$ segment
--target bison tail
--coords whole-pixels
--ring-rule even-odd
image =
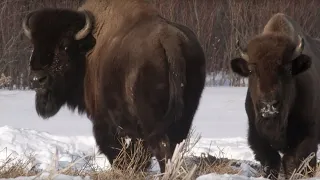
[[[169,123],[172,123],[172,121],[176,121],[180,119],[182,115],[184,106],[183,96],[183,92],[186,80],[185,75],[185,60],[181,51],[182,51],[179,45],[181,43],[174,42],[170,42],[172,40],[168,40],[169,42],[167,42],[163,43],[163,47],[167,58],[168,70],[169,93],[169,98],[167,111],[165,115],[163,120],[165,121],[169,121]]]
[[[170,38],[164,39],[161,43],[163,48],[165,52],[167,64],[168,72],[169,92],[169,96],[168,107],[166,112],[161,121],[158,122],[156,130],[150,133],[149,138],[156,135],[161,134],[166,131],[166,130],[174,121],[179,121],[183,113],[184,105],[183,95],[184,87],[186,82],[185,71],[186,66],[184,57],[182,53],[181,47],[179,46],[180,42],[175,36]]]

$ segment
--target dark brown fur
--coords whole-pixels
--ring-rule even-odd
[[[39,115],[44,118],[49,118],[55,115],[65,103],[72,109],[78,108],[79,112],[85,112],[92,121],[94,136],[101,152],[105,154],[111,163],[118,154],[120,146],[119,137],[129,136],[133,139],[138,138],[144,139],[148,147],[152,150],[159,160],[171,157],[176,144],[186,138],[188,133],[204,87],[205,77],[205,59],[203,51],[194,33],[187,27],[169,21],[160,16],[149,2],[138,0],[88,0],[76,11],[64,9],[44,9],[32,12],[26,19],[31,33],[30,37],[34,47],[30,63],[32,77],[47,77],[43,80],[34,82],[38,85],[39,89],[36,96],[36,108]],[[85,24],[85,17],[81,10],[88,12],[93,23],[93,27],[89,34],[79,40],[75,40],[75,35]],[[164,165],[161,161],[161,170],[164,171]],[[67,52],[63,49],[67,47]]]
[[[320,100],[320,47],[317,41],[304,33],[297,23],[289,17],[280,13],[273,16],[266,25],[264,31],[249,41],[246,50],[242,51],[249,56],[244,56],[240,58],[236,58],[231,61],[231,67],[234,72],[244,77],[249,77],[249,85],[245,103],[245,108],[249,119],[248,142],[255,155],[256,160],[266,167],[266,172],[265,177],[270,176],[271,179],[277,179],[280,168],[281,160],[278,150],[284,154],[282,160],[286,178],[289,178],[295,168],[298,168],[302,160],[312,153],[316,153],[319,136]],[[302,53],[294,54],[299,41],[298,34],[303,38],[304,45]],[[278,114],[274,115],[273,111],[268,111],[269,115],[263,115],[268,106],[278,110]],[[316,164],[316,156],[310,163],[311,167],[315,170]],[[314,172],[308,173],[308,175],[313,176]]]

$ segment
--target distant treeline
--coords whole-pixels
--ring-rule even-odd
[[[235,46],[235,40],[238,36],[244,42],[257,33],[261,31],[264,25],[273,14],[279,12],[283,12],[293,17],[311,36],[320,37],[320,0],[303,0],[299,1],[287,0],[186,0],[150,0],[157,7],[164,17],[183,24],[189,26],[198,36],[204,49],[208,63],[207,70],[208,78],[207,85],[212,86],[222,85],[235,86],[242,86],[244,81],[239,77],[230,72],[229,65],[230,59],[236,55]],[[54,7],[77,8],[82,0],[2,0],[0,3],[0,87],[16,88],[21,89],[29,87],[28,76],[28,69],[27,67],[31,49],[30,45],[22,32],[21,25],[23,17],[29,12],[33,10],[45,7]]]

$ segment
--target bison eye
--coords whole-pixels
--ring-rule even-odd
[[[64,45],[62,45],[59,47],[60,51],[68,51],[69,47]]]

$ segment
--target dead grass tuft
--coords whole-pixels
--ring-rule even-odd
[[[199,175],[207,174],[211,173],[222,174],[238,174],[239,172],[240,171],[236,169],[231,166],[232,163],[233,162],[228,159],[224,158],[217,158],[208,154],[206,156],[203,152],[200,157],[199,168],[198,176]]]
[[[166,162],[166,172],[162,174],[160,173],[153,173],[142,171],[146,167],[141,166],[141,162],[146,162],[151,159],[151,155],[143,146],[143,140],[136,140],[131,151],[126,150],[127,146],[125,140],[121,140],[123,145],[117,158],[108,170],[102,170],[95,165],[94,156],[85,156],[72,163],[67,167],[63,169],[58,169],[55,163],[52,164],[52,169],[48,171],[49,175],[48,179],[54,179],[57,175],[61,174],[84,177],[88,176],[93,180],[111,180],[115,179],[124,180],[139,180],[143,179],[170,180],[193,180],[202,175],[211,173],[222,174],[241,174],[241,168],[236,168],[235,163],[238,165],[239,161],[221,157],[219,158],[203,153],[197,157],[188,154],[193,147],[198,143],[200,136],[192,139],[190,134],[187,139],[177,145],[173,157]],[[37,170],[34,157],[32,156],[26,160],[19,160],[10,156],[8,156],[6,160],[2,162],[0,166],[0,178],[14,178],[22,176],[27,176],[40,177],[44,173]],[[311,170],[309,163],[314,154],[310,154],[310,155],[295,172],[290,179],[291,180],[308,178],[305,173]],[[75,168],[74,165],[79,161],[85,159],[87,163],[84,164],[82,168]],[[318,164],[317,172],[315,172],[315,177],[320,177],[320,168]],[[255,177],[260,177],[259,168],[253,168],[259,172]]]
[[[86,156],[79,159],[63,169],[57,169],[57,160],[53,160],[52,168],[46,173],[50,173],[48,179],[54,179],[57,175],[61,174],[84,177],[88,176],[94,180],[113,180],[111,179],[128,180],[155,179],[160,180],[192,180],[201,175],[211,173],[226,174],[224,173],[237,174],[238,172],[230,166],[230,162],[227,158],[219,159],[212,156],[205,157],[204,155],[197,157],[199,161],[190,161],[190,156],[188,155],[193,147],[197,144],[200,139],[199,135],[193,138],[191,138],[194,132],[192,128],[188,137],[184,141],[177,145],[173,157],[166,162],[166,171],[163,173],[152,173],[143,171],[144,168],[141,162],[148,162],[151,158],[151,154],[143,146],[143,140],[138,140],[134,142],[132,150],[127,150],[127,146],[124,139],[121,139],[122,147],[118,156],[115,161],[111,166],[111,168],[104,170],[99,169],[95,163],[94,165],[94,156]],[[0,178],[13,178],[21,176],[29,176],[40,177],[43,172],[36,171],[33,160],[35,158],[31,158],[25,162],[21,160],[11,164],[11,158],[7,158],[7,163],[3,163],[3,166],[0,167]],[[84,159],[87,160],[83,168],[78,169],[74,167],[77,162]]]
[[[94,173],[92,173],[90,177],[96,180],[109,179],[116,179],[123,180],[130,179],[134,180],[145,179],[148,175],[147,173],[142,170],[145,168],[142,164],[144,164],[151,159],[151,154],[144,148],[142,140],[138,140],[134,142],[136,143],[131,144],[133,147],[128,152],[127,147],[128,147],[125,142],[125,139],[121,139],[122,148],[120,152],[109,170],[103,171],[98,171]],[[121,166],[121,169],[117,168]]]
[[[199,139],[195,139],[192,143],[189,135],[187,139],[177,145],[173,157],[166,162],[166,170],[163,174],[157,173],[148,173],[143,171],[144,168],[141,162],[146,162],[151,159],[151,155],[143,146],[143,140],[138,140],[134,142],[132,150],[127,151],[127,146],[124,139],[121,140],[122,148],[117,158],[108,170],[99,170],[88,157],[83,157],[72,163],[67,167],[63,169],[57,169],[57,160],[54,160],[49,171],[49,175],[48,179],[54,179],[58,174],[62,174],[74,176],[82,176],[80,177],[90,176],[94,180],[106,180],[110,179],[131,180],[149,179],[166,180],[184,180],[195,179],[195,173],[198,168],[197,164],[193,164],[189,167],[186,166],[185,157],[187,153],[192,149],[189,148],[196,144]],[[35,159],[31,157],[29,161],[22,163],[22,161],[16,161],[16,163],[9,163],[11,159],[9,157],[7,160],[8,163],[4,163],[0,170],[0,177],[5,178],[13,178],[21,176],[29,176],[40,177],[44,171],[39,172],[30,170],[31,165],[34,164],[31,160]],[[88,159],[88,162],[80,169],[73,168],[77,162],[84,159]],[[58,159],[56,152],[56,159]],[[86,170],[90,169],[90,171]]]
[[[11,153],[10,155],[6,157],[6,159],[1,162],[0,171],[0,178],[15,178],[21,176],[32,176],[37,174],[38,173],[35,169],[35,162],[33,157],[31,155],[27,160],[21,159],[19,159],[15,157],[11,157]]]
[[[315,157],[315,153],[311,153],[300,165],[297,170],[296,168],[294,172],[291,176],[290,179],[291,180],[303,179],[310,178],[307,175],[307,174],[312,172],[314,173],[316,177],[320,177],[320,168],[318,163],[317,165],[317,169],[315,173],[313,169],[312,169],[310,165],[310,161]]]

